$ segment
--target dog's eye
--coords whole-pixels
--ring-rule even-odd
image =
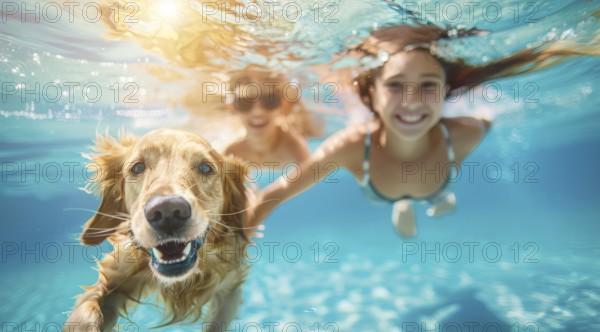
[[[145,168],[145,164],[142,162],[136,162],[131,169],[131,172],[136,175],[139,175],[144,172]]]
[[[201,174],[205,175],[209,175],[214,173],[215,172],[214,168],[210,163],[206,162],[201,162],[198,166],[198,170]]]

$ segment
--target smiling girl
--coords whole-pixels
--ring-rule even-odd
[[[258,65],[250,65],[244,69],[232,73],[229,82],[231,90],[236,92],[230,96],[226,107],[239,118],[245,129],[245,136],[228,145],[225,150],[225,154],[236,156],[246,161],[256,163],[259,167],[280,169],[290,163],[299,163],[307,159],[310,154],[305,137],[319,136],[320,132],[320,124],[304,107],[299,94],[299,87],[293,84],[283,75]]]
[[[372,120],[340,131],[327,139],[309,159],[303,163],[299,174],[290,174],[296,181],[287,183],[283,177],[258,193],[258,203],[250,213],[248,234],[253,235],[252,228],[260,224],[273,208],[315,184],[315,165],[319,165],[318,178],[319,182],[333,171],[331,163],[347,169],[354,175],[365,194],[372,201],[393,204],[392,221],[398,233],[404,237],[417,235],[412,203],[417,201],[429,203],[428,215],[437,216],[453,210],[456,198],[450,189],[451,182],[458,167],[481,141],[490,125],[489,120],[472,117],[442,117],[444,101],[448,97],[465,91],[486,81],[534,71],[562,61],[571,55],[587,55],[568,41],[561,41],[522,51],[510,57],[480,66],[470,65],[462,59],[449,60],[441,55],[440,41],[480,34],[477,30],[446,30],[430,26],[393,26],[376,31],[354,50],[362,56],[381,60],[378,65],[361,73],[353,82],[362,101],[374,115]]]

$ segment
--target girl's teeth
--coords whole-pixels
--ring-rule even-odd
[[[413,123],[417,122],[421,120],[423,116],[421,115],[400,115],[400,119],[405,122]]]
[[[250,124],[256,126],[260,126],[266,124],[266,121],[250,121]]]

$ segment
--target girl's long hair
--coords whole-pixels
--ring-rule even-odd
[[[463,93],[486,81],[529,73],[553,66],[575,56],[600,55],[600,49],[598,45],[599,36],[595,36],[593,41],[585,44],[578,43],[574,40],[562,40],[544,43],[534,48],[526,49],[516,53],[511,56],[481,65],[475,65],[469,64],[462,59],[450,61],[438,56],[433,51],[433,55],[445,70],[447,87],[449,91],[448,96]],[[440,40],[449,38],[449,30],[427,25],[410,26],[406,25],[401,25],[383,28],[374,32],[359,45],[350,50],[358,52],[360,56],[368,56],[377,57],[380,52],[385,52],[390,56],[396,53],[404,51],[410,45],[415,46],[434,45]],[[369,89],[373,86],[375,79],[385,63],[377,67],[361,72],[355,79],[354,84],[364,104],[373,111]],[[476,30],[468,36],[456,36],[453,38],[476,38],[471,35],[478,34]]]

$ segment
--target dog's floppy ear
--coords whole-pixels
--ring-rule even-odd
[[[82,233],[80,239],[83,244],[90,245],[96,245],[101,243],[109,236],[116,231],[118,227],[123,221],[121,214],[126,212],[123,196],[123,191],[124,177],[122,173],[122,169],[130,148],[134,143],[136,139],[133,135],[120,134],[119,142],[108,135],[103,136],[97,135],[94,150],[96,154],[91,157],[91,162],[87,167],[96,170],[95,175],[88,180],[87,188],[91,189],[102,197],[102,201],[95,215],[86,222]]]
[[[246,240],[248,240],[243,230],[245,226],[244,221],[246,217],[247,201],[245,184],[246,174],[246,170],[241,162],[234,158],[229,157],[224,159],[224,173],[223,177],[224,181],[224,191],[223,222]]]

